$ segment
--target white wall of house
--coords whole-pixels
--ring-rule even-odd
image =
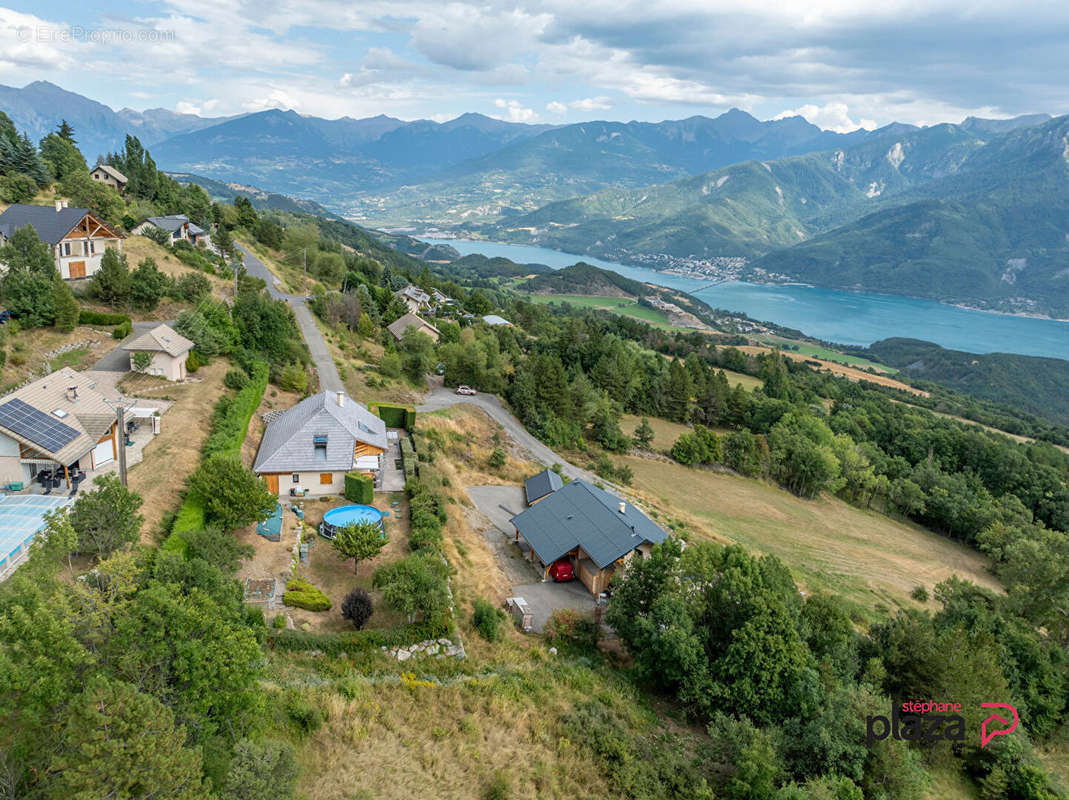
[[[155,352],[148,367],[140,371],[146,374],[162,377],[170,381],[177,381],[184,380],[186,376],[186,358],[188,354],[180,356],[172,356],[164,352]],[[132,371],[138,371],[134,365],[133,359],[136,351],[130,351],[130,367]]]
[[[0,484],[24,480],[24,473],[23,466],[20,462],[20,455],[19,442],[3,434],[0,434]]]
[[[306,489],[309,496],[321,496],[343,493],[345,471],[338,471],[329,473],[311,472],[306,472],[279,474],[279,497],[288,497],[291,488],[298,487]],[[321,483],[321,475],[330,474],[332,481],[328,484]],[[299,479],[294,482],[294,474]]]
[[[98,169],[94,169],[90,174],[95,181],[99,182],[121,191],[123,187],[119,183],[114,177],[102,170]]]
[[[83,239],[62,242],[54,248],[54,253],[56,265],[61,277],[66,280],[72,278],[71,270],[72,264],[84,264],[85,271],[84,278],[88,278],[100,270],[102,257],[109,247],[117,247],[121,253],[121,240],[113,239],[95,239],[87,241]],[[75,279],[82,277],[76,274]]]

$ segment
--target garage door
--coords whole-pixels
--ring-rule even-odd
[[[75,261],[69,263],[69,277],[72,279],[86,277],[86,265],[85,261]]]
[[[93,464],[95,469],[106,463],[110,462],[114,460],[112,440],[108,439],[107,441],[98,444],[93,451]]]

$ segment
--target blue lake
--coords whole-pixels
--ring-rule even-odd
[[[518,263],[541,263],[557,269],[582,261],[617,272],[630,278],[685,291],[714,307],[747,314],[754,319],[774,322],[830,342],[864,345],[889,337],[906,337],[927,340],[951,349],[978,353],[1005,352],[1069,359],[1069,323],[964,309],[930,300],[801,286],[766,285],[737,282],[713,283],[669,275],[656,271],[538,247],[476,241],[423,238],[430,243],[451,245],[463,255],[478,253],[491,257],[502,256]]]

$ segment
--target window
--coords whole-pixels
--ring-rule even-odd
[[[88,250],[90,255],[94,254],[95,252],[95,244],[93,240],[89,240],[88,245]]]
[[[298,473],[293,473],[292,476],[292,483],[297,485],[300,481],[300,474]]]
[[[327,459],[327,434],[317,434],[313,436],[314,452],[314,456],[317,461],[325,462]]]
[[[63,242],[64,252],[64,256],[71,256],[71,243],[67,242]]]
[[[320,485],[331,485],[333,482],[333,473],[320,473]]]

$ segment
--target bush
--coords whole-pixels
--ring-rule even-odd
[[[493,469],[499,469],[505,466],[507,457],[505,451],[500,448],[494,448],[489,458],[488,465]]]
[[[411,530],[409,540],[411,550],[416,551],[424,549],[428,549],[440,551],[444,540],[441,532],[438,528],[420,527],[413,527]]]
[[[415,428],[416,414],[414,407],[398,404],[382,403],[370,404],[369,409],[383,420],[389,428],[401,428],[410,432]]]
[[[283,390],[294,392],[302,394],[306,392],[308,383],[307,370],[300,364],[289,364],[282,368],[278,384]]]
[[[229,369],[224,377],[224,385],[228,388],[234,390],[240,390],[247,386],[249,382],[248,375],[243,371],[239,369]]]
[[[582,649],[591,649],[597,646],[597,630],[592,620],[580,612],[573,609],[558,609],[552,613],[544,628],[544,637],[547,642],[554,645],[576,647]]]
[[[242,739],[236,744],[226,779],[225,797],[231,800],[284,800],[293,796],[299,769],[293,746],[287,742],[270,740],[261,741]],[[297,715],[300,727],[306,729],[307,712],[302,712]],[[291,713],[290,718],[297,722]]]
[[[212,431],[203,448],[203,454],[205,458],[218,452],[233,454],[239,453],[247,433],[249,421],[262,400],[267,385],[269,369],[265,362],[254,362],[251,369],[251,376],[247,384],[232,397],[220,400],[213,414]]]
[[[352,622],[355,629],[361,630],[373,614],[373,603],[367,592],[361,589],[350,591],[343,601],[341,608],[342,617]]]
[[[116,325],[131,322],[131,318],[127,315],[123,314],[101,312],[85,309],[79,310],[78,323],[82,325]]]
[[[294,578],[287,582],[283,600],[284,605],[300,608],[315,612],[329,610],[332,606],[330,600],[322,590],[299,578]]]
[[[497,641],[500,637],[500,625],[506,615],[503,610],[497,608],[481,597],[475,599],[473,606],[472,625],[485,640],[492,642]]]
[[[311,733],[320,728],[323,722],[323,715],[321,710],[307,701],[301,694],[294,692],[287,697],[285,709],[287,716],[301,734]]]
[[[348,500],[354,503],[369,505],[373,503],[374,497],[374,480],[371,476],[355,472],[350,472],[345,475],[343,495]]]
[[[272,627],[277,630],[282,630],[286,629],[287,625],[286,617],[282,614],[278,614],[273,618],[272,623]]]
[[[911,597],[916,601],[922,603],[927,603],[929,598],[929,594],[927,590],[924,586],[918,585],[911,592]]]
[[[186,368],[189,373],[194,373],[201,367],[201,362],[195,351],[191,350],[186,362]]]
[[[132,322],[128,320],[116,326],[113,330],[112,335],[114,339],[121,340],[132,334]]]

